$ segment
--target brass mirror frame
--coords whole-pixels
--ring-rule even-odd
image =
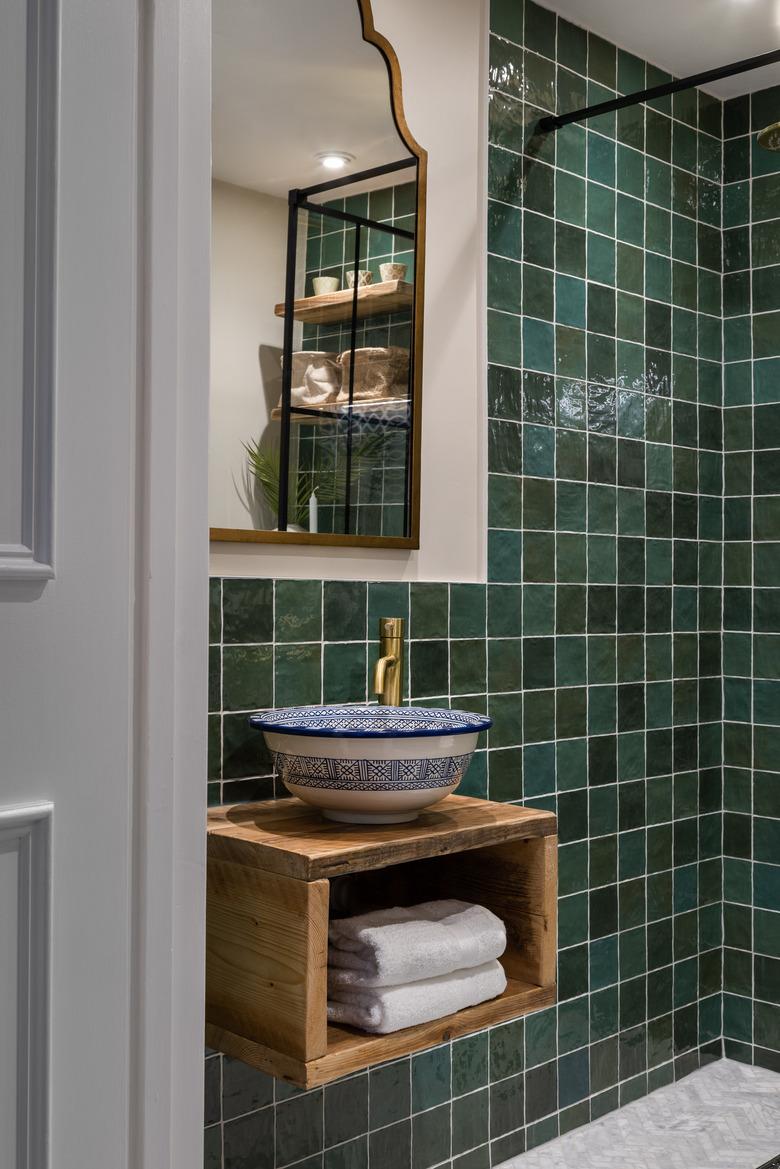
[[[409,536],[400,537],[260,530],[210,527],[210,542],[215,543],[250,543],[408,549],[418,549],[420,545],[420,500],[423,328],[427,164],[427,152],[416,140],[410,130],[404,113],[400,64],[392,45],[375,27],[371,0],[357,0],[361,23],[363,40],[377,48],[385,61],[389,80],[391,111],[399,136],[411,155],[417,159],[417,199],[415,225],[415,258],[413,339],[414,359],[411,382],[412,398],[412,428],[409,512],[411,520]]]

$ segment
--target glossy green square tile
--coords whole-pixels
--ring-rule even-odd
[[[317,704],[321,698],[321,675],[322,645],[318,643],[277,645],[274,652],[275,698],[275,706]]]
[[[555,470],[555,430],[551,427],[540,427],[527,424],[523,429],[523,471],[530,476],[554,476]]]
[[[614,285],[616,281],[616,245],[614,239],[606,235],[589,233],[587,243],[587,275],[589,279],[608,285]],[[617,252],[626,245],[617,244]]]
[[[587,209],[586,220],[588,229],[605,235],[615,237],[615,219],[616,203],[615,192],[609,188],[598,185],[592,182],[588,182],[587,189]]]
[[[588,32],[579,26],[559,17],[558,22],[558,42],[557,49],[559,61],[576,72],[585,75],[587,68],[588,44]]]
[[[369,1140],[369,1154],[371,1166],[380,1169],[411,1169],[411,1120],[405,1120],[370,1133]]]
[[[222,710],[253,710],[274,706],[274,693],[273,648],[269,645],[254,646],[225,646],[222,652]],[[218,687],[212,709],[219,709],[220,694]]]
[[[586,680],[586,643],[584,637],[570,636],[556,638],[556,676],[558,685],[563,686],[583,684]]]
[[[553,532],[526,531],[523,536],[523,578],[524,582],[542,583],[554,581],[555,565],[555,540]]]
[[[456,640],[450,643],[450,689],[453,694],[470,694],[484,691],[486,687],[486,652],[484,639]]]
[[[222,581],[222,613],[223,629],[222,636],[224,643],[251,643],[270,642],[273,637],[274,616],[273,603],[273,582],[269,580],[230,578]]]
[[[488,310],[488,357],[491,362],[503,365],[520,367],[522,358],[522,344],[521,323],[519,317],[499,312]]]
[[[277,642],[316,642],[322,637],[323,621],[323,587],[321,581],[276,581],[276,595],[275,636]]]
[[[452,1046],[452,1081],[453,1095],[457,1097],[473,1091],[486,1085],[489,1079],[488,1064],[488,1032],[481,1032],[454,1042]]]
[[[368,1126],[368,1075],[364,1073],[326,1086],[324,1090],[324,1108],[325,1148],[351,1140],[366,1131]]]
[[[367,657],[365,645],[353,643],[325,644],[323,651],[323,701],[327,703],[356,702],[366,702]]]
[[[528,368],[550,373],[555,371],[554,348],[555,333],[552,325],[544,321],[526,317],[522,322],[523,350],[525,363]]]
[[[490,582],[518,582],[522,580],[522,538],[519,532],[489,531],[488,536],[488,578]]]
[[[491,0],[490,9],[490,30],[500,37],[504,37],[518,44],[523,44],[523,28],[524,6],[521,0]]]
[[[492,255],[488,256],[488,307],[505,312],[520,313],[522,306],[522,266],[501,256]]]
[[[408,1060],[404,1060],[371,1069],[369,1073],[369,1125],[372,1130],[401,1120],[410,1115],[410,1073]]]
[[[553,585],[524,585],[523,590],[522,615],[522,630],[524,635],[551,635],[556,632],[556,593]],[[513,628],[512,633],[517,632]]]
[[[442,1103],[450,1098],[451,1054],[449,1046],[439,1046],[412,1057],[412,1112],[421,1111]]]
[[[525,693],[523,704],[523,737],[526,742],[543,742],[553,740],[555,733],[555,694],[553,690],[537,690]]]
[[[491,693],[518,690],[522,689],[522,661],[521,642],[519,638],[488,640],[488,687]]]
[[[517,636],[521,632],[522,620],[522,590],[519,586],[491,584],[488,588],[487,597],[487,632],[489,637]],[[485,627],[484,610],[483,608],[482,625],[483,632]]]
[[[456,1155],[463,1151],[474,1149],[489,1138],[489,1126],[488,1089],[486,1088],[453,1101],[452,1110],[452,1154]]]
[[[588,179],[611,187],[615,187],[616,169],[616,145],[613,139],[589,131],[587,142],[587,169]]]
[[[486,587],[478,584],[453,584],[449,586],[450,637],[457,638],[480,637],[484,636],[486,625]]]
[[[367,585],[363,582],[337,581],[327,581],[323,587],[323,599],[324,639],[328,641],[348,641],[363,640],[366,636]]]
[[[488,755],[488,790],[490,799],[500,801],[517,801],[523,798],[523,784],[522,751],[518,748],[491,750]],[[492,699],[489,703],[489,709],[494,708]]]
[[[409,645],[411,687],[413,697],[424,698],[447,694],[449,686],[448,642],[444,640],[411,641]]]
[[[523,72],[523,50],[495,36],[491,36],[489,48],[489,79],[491,87],[512,96],[522,98]]]
[[[414,1116],[412,1120],[412,1169],[426,1169],[439,1164],[449,1153],[450,1149],[452,1117],[449,1103]]]
[[[552,320],[554,316],[554,287],[553,274],[545,268],[538,268],[536,264],[523,264],[523,311],[533,317],[540,317],[546,320]]]
[[[381,617],[393,616],[402,617],[408,620],[409,614],[409,585],[404,583],[387,582],[389,583],[370,582],[368,586],[368,635],[371,640],[377,635],[378,623]]]
[[[556,218],[561,221],[581,227],[585,227],[586,217],[586,185],[584,179],[579,177],[564,170],[557,170],[555,180],[556,202]]]
[[[522,218],[520,210],[494,201],[490,201],[488,211],[488,248],[491,253],[514,260],[520,260],[522,255]]]
[[[410,587],[410,622],[409,637],[414,639],[446,638],[448,630],[448,587],[444,584],[429,584],[413,582]]]
[[[555,229],[556,233],[556,265],[559,272],[582,278],[586,276],[586,232],[579,227],[556,221]]]
[[[586,168],[587,146],[587,131],[583,125],[571,124],[559,129],[556,133],[556,161],[559,168],[581,176],[585,176]],[[559,68],[558,72],[559,82],[559,103],[560,101],[560,78],[563,71]],[[582,81],[581,77],[575,80]]]

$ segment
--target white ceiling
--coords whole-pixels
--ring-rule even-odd
[[[686,76],[768,52],[780,48],[780,0],[553,0],[549,5],[566,17],[677,76]],[[706,86],[707,90],[722,99],[780,84],[780,65],[771,65]]]
[[[356,156],[350,170],[359,171],[404,158],[409,154],[398,135],[391,116],[387,70],[379,50],[363,41],[357,0],[213,0],[213,48],[212,147],[214,176],[227,182],[283,197],[291,188],[309,186],[337,176],[323,168],[314,156],[321,151],[345,151]]]

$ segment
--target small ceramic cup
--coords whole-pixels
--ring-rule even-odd
[[[330,276],[319,276],[313,278],[313,287],[315,295],[319,295],[338,292],[339,288],[340,282],[338,277]]]
[[[406,277],[408,266],[404,263],[387,262],[380,265],[380,273],[382,282],[393,281],[403,281]]]
[[[365,269],[357,271],[357,283],[359,288],[372,284],[372,274],[370,270]],[[349,269],[346,274],[347,284],[350,289],[354,288],[355,282],[355,273],[354,269]]]

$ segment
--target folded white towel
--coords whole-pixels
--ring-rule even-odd
[[[327,1012],[329,1021],[354,1026],[371,1033],[384,1034],[440,1018],[502,994],[506,987],[506,976],[500,963],[494,960],[477,967],[402,985],[369,989],[354,987],[336,988],[329,993]]]
[[[506,946],[506,930],[503,922],[487,908],[455,900],[440,900],[405,908],[397,907],[332,921],[329,930],[329,985],[372,987],[399,985],[482,965],[501,956]]]

